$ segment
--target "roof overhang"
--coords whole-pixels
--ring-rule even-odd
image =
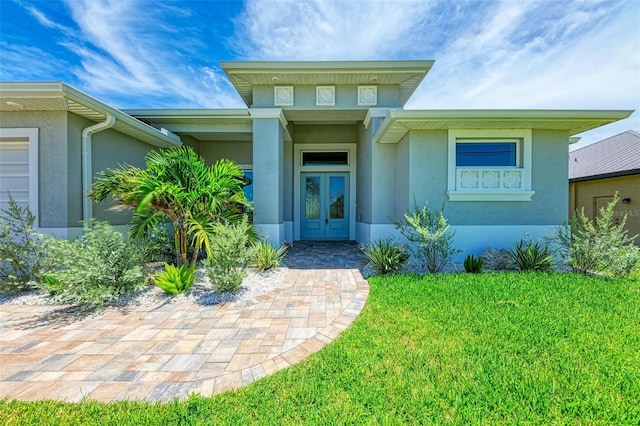
[[[182,145],[180,139],[175,135],[157,129],[140,121],[124,112],[109,106],[64,83],[44,83],[0,82],[0,112],[41,111],[65,111],[70,112],[95,122],[103,122],[109,115],[115,117],[116,121],[112,129],[154,146],[163,148]]]
[[[397,143],[411,130],[482,129],[526,129],[565,130],[570,136],[627,118],[632,114],[633,110],[390,110],[374,135],[374,141],[381,143]]]
[[[252,134],[252,119],[247,109],[155,109],[151,110],[145,109],[138,109],[134,110],[125,110],[126,113],[156,128],[166,128],[172,132],[188,134],[195,136],[199,135],[208,140],[214,140],[218,138],[228,140],[230,134]]]
[[[273,86],[278,85],[398,85],[400,89],[400,104],[404,105],[434,64],[433,60],[407,61],[324,61],[320,62],[312,61],[288,62],[220,62],[221,66],[248,107],[253,105],[253,87],[261,85]]]

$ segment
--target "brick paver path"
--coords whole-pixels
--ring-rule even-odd
[[[210,395],[242,386],[301,361],[336,338],[360,313],[368,296],[369,287],[360,272],[364,259],[353,243],[296,243],[285,261],[291,269],[282,287],[251,302],[209,306],[186,304],[137,307],[128,312],[109,310],[98,317],[75,320],[59,308],[5,304],[0,306],[0,398],[25,400],[46,399],[78,401],[85,397],[101,401],[139,399],[162,401],[185,397],[192,392]]]

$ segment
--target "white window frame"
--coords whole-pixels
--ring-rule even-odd
[[[0,128],[0,138],[27,138],[29,142],[29,210],[36,216],[33,227],[37,230],[40,222],[39,207],[39,185],[38,166],[39,128]]]
[[[473,129],[448,130],[448,188],[447,193],[449,201],[530,201],[535,192],[531,190],[532,144],[532,129]],[[507,166],[497,167],[456,167],[456,146],[458,142],[488,143],[503,142],[512,143],[516,141],[516,167]],[[474,170],[483,171],[494,170],[498,173],[514,169],[521,171],[521,184],[519,189],[505,189],[501,188],[495,189],[461,189],[457,184],[458,170]]]

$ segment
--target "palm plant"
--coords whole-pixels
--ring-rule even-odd
[[[141,239],[161,220],[168,218],[173,225],[177,265],[181,266],[187,262],[187,249],[189,245],[193,250],[190,265],[196,265],[199,250],[203,248],[210,255],[210,237],[215,229],[214,224],[221,222],[237,223],[242,220],[243,207],[250,207],[242,189],[246,183],[242,170],[232,160],[221,159],[212,166],[206,166],[204,160],[189,147],[185,146],[150,152],[145,157],[147,169],[142,169],[126,164],[117,169],[108,169],[100,173],[101,177],[95,182],[89,196],[96,201],[103,201],[109,194],[123,205],[135,208],[132,223],[132,237]]]

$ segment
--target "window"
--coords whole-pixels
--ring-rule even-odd
[[[251,170],[244,170],[244,175],[246,179],[247,177],[250,183],[249,184],[244,186],[243,188],[244,194],[245,192],[245,197],[249,202],[253,202],[253,171]]]
[[[321,151],[302,151],[302,166],[309,166],[320,165],[324,166],[329,165],[348,165],[349,163],[348,152],[346,151],[331,152]]]
[[[534,194],[531,190],[531,130],[486,130],[449,130],[448,145],[448,196],[450,201],[529,201]]]
[[[500,142],[474,142],[456,141],[456,167],[516,167],[517,163],[516,153],[517,155],[516,141]]]

